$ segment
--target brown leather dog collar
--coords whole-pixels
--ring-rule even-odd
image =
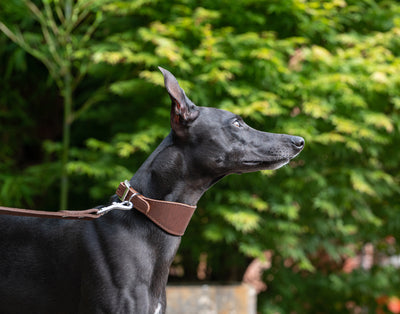
[[[121,201],[128,201],[132,203],[134,208],[145,215],[163,230],[173,235],[182,236],[185,231],[196,208],[196,206],[187,205],[187,204],[151,199],[140,194],[130,186],[129,182],[126,180],[125,182],[121,182],[116,192]]]

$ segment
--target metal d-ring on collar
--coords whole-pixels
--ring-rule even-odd
[[[131,186],[128,180],[125,180],[124,182],[126,187],[126,191],[125,189],[123,196],[119,199],[123,202],[124,202],[127,195],[131,187]],[[141,194],[137,192],[136,192],[134,193],[130,196],[130,197],[128,201],[129,202],[131,203],[132,199],[136,196]]]

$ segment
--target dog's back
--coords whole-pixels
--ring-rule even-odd
[[[76,270],[79,262],[79,255],[80,244],[78,239],[82,229],[86,222],[9,216],[0,216],[1,233],[0,238],[0,293],[1,297],[0,308],[0,313],[77,313],[76,300],[79,296],[79,286],[77,286],[79,274]]]
[[[122,212],[112,212],[97,220],[91,221],[5,216],[0,215],[0,295],[2,300],[0,304],[0,314],[28,313],[33,314],[120,313],[153,313],[160,302],[165,310],[165,288],[169,268],[180,242],[180,238],[163,233],[141,213],[133,211],[128,213]]]

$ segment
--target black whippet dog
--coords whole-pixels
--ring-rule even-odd
[[[65,220],[25,217],[0,216],[0,313],[5,314],[118,313],[129,314],[164,313],[166,306],[165,289],[170,266],[180,243],[181,238],[165,232],[140,212],[133,209],[129,211],[112,211],[98,219],[90,221]],[[173,75],[165,69],[160,68],[164,76],[166,88],[172,101],[171,114],[171,132],[145,162],[131,179],[130,183],[140,194],[153,199],[195,205],[206,190],[227,174],[251,172],[266,169],[276,169],[286,164],[303,149],[304,141],[301,137],[261,132],[251,128],[237,115],[223,110],[196,106],[189,100]]]

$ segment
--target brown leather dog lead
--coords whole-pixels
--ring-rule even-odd
[[[54,212],[46,211],[32,210],[15,208],[3,207],[0,206],[0,214],[10,215],[17,216],[38,217],[45,218],[71,219],[77,219],[90,220],[101,217],[97,213],[99,209],[91,209],[79,211],[62,211]]]
[[[121,182],[116,192],[122,202],[128,201],[132,203],[134,208],[145,215],[157,225],[165,231],[173,235],[182,236],[185,231],[197,206],[192,206],[180,203],[151,199],[141,195],[130,186],[128,181]],[[77,219],[90,220],[98,218],[104,215],[98,213],[102,209],[91,209],[80,211],[65,211],[53,212],[33,210],[4,207],[0,207],[0,214],[5,214],[17,216],[21,216],[64,219]]]

